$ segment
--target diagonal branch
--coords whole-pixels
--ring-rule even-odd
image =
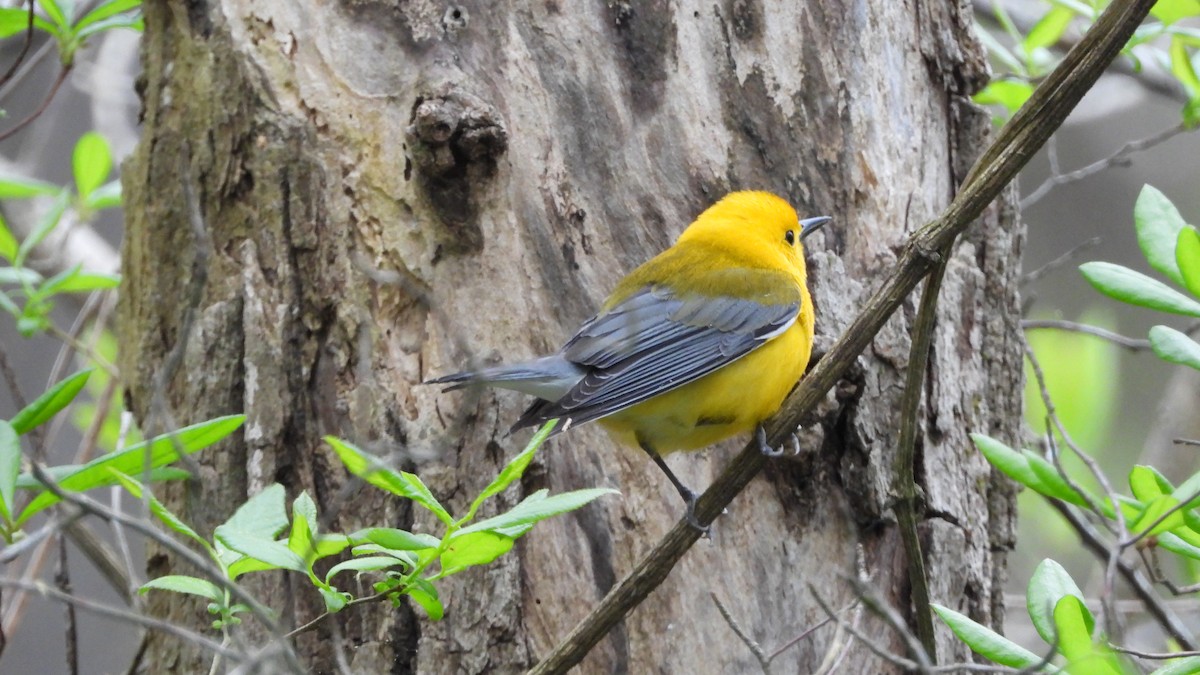
[[[1119,0],[1111,4],[1092,27],[1000,132],[998,138],[979,158],[952,203],[941,216],[913,234],[903,248],[894,272],[887,278],[846,332],[789,396],[782,411],[768,423],[768,442],[777,446],[824,397],[910,293],[940,259],[938,253],[979,216],[1062,123],[1119,52],[1153,5],[1155,0]],[[539,674],[564,672],[579,662],[603,636],[656,588],[699,537],[699,531],[685,520],[679,521],[621,582],[616,585],[589,615],[530,672]],[[758,473],[767,461],[754,441],[744,448],[699,500],[693,513],[702,526],[709,525]]]

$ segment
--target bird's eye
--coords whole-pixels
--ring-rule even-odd
[[[785,234],[785,238],[786,242],[790,245],[795,245],[795,234],[793,230],[788,230]]]

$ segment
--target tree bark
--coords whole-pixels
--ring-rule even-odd
[[[787,198],[804,214],[836,217],[808,246],[820,352],[847,325],[906,235],[945,206],[988,134],[988,117],[967,100],[987,76],[964,3],[676,2],[543,3],[199,0],[189,3],[147,2],[143,57],[144,137],[124,169],[127,221],[120,320],[128,399],[148,430],[241,411],[249,417],[240,438],[199,456],[198,479],[174,491],[185,519],[209,533],[241,502],[274,481],[315,497],[330,529],[347,532],[369,525],[437,531],[432,516],[350,481],[320,436],[332,433],[382,454],[399,453],[452,511],[461,512],[527,439],[505,433],[527,401],[509,392],[443,394],[418,382],[477,363],[517,360],[556,349],[624,273],[663,248],[707,205],[732,189],[769,189]],[[773,462],[653,596],[589,655],[582,672],[740,672],[758,668],[712,602],[715,593],[744,631],[770,651],[824,619],[809,586],[835,608],[852,602],[857,552],[878,593],[907,615],[909,582],[892,509],[895,444],[914,304],[895,316],[801,435],[804,454]],[[442,581],[443,622],[382,603],[348,610],[295,641],[306,668],[333,671],[340,649],[354,672],[513,672],[536,663],[682,514],[677,494],[639,450],[616,447],[599,429],[585,425],[549,443],[519,487],[486,508],[503,509],[531,490],[613,486],[623,493],[535,527],[506,557]],[[1020,422],[1021,360],[1016,291],[1022,237],[1009,199],[988,213],[954,250],[947,269],[921,411],[917,474],[925,497],[921,531],[933,599],[987,623],[1001,622],[1005,553],[1012,545],[1013,494],[972,447],[966,433],[978,431],[1015,443]],[[322,612],[318,595],[300,575],[260,574],[247,586],[298,626]],[[827,625],[778,656],[773,672],[813,672],[845,638]],[[668,459],[685,483],[702,489],[731,454],[730,445]],[[210,657],[166,638],[153,638],[150,669],[203,669]],[[174,622],[205,625],[203,608],[155,593],[151,609]],[[886,672],[890,666],[853,643],[838,663],[839,672]],[[860,628],[896,654],[903,645],[880,619],[864,614]],[[966,660],[969,653],[939,626],[937,655],[942,663]],[[190,175],[202,216],[202,233],[190,228],[185,184]],[[152,576],[174,570],[172,557],[158,550],[149,562]],[[262,639],[248,620],[242,635]]]

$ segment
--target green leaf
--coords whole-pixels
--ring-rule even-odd
[[[478,531],[454,538],[448,548],[440,557],[442,570],[439,576],[447,576],[472,566],[488,564],[512,549],[514,542],[513,538],[487,531]]]
[[[28,198],[59,193],[63,191],[60,186],[43,181],[16,176],[0,177],[0,199],[11,199]]]
[[[97,211],[108,208],[120,206],[122,202],[122,192],[121,185],[119,180],[114,180],[99,187],[92,191],[84,201],[86,207],[92,211]]]
[[[85,201],[91,193],[103,184],[111,172],[112,168],[112,157],[108,143],[102,135],[92,130],[80,137],[74,148],[73,157],[73,170],[78,194]]]
[[[1070,487],[1052,464],[1030,452],[1017,452],[1004,444],[983,434],[970,434],[976,446],[988,461],[1000,471],[1019,483],[1043,495],[1060,499],[1085,507],[1089,503]]]
[[[286,569],[306,574],[308,570],[305,561],[285,544],[268,538],[263,538],[261,533],[252,533],[224,526],[218,527],[215,536],[229,549],[275,568]]]
[[[0,214],[0,258],[10,262],[15,258],[19,247],[17,241]]]
[[[230,518],[216,528],[216,534],[219,538],[222,529],[234,530],[257,538],[272,540],[287,527],[288,521],[285,506],[286,491],[282,485],[275,482],[250,498],[238,508]]]
[[[1170,532],[1161,533],[1157,538],[1157,544],[1159,547],[1177,555],[1195,560],[1200,561],[1200,546],[1189,543],[1179,536]]]
[[[544,424],[531,439],[523,451],[511,460],[473,502],[467,514],[459,522],[464,524],[473,520],[478,510],[485,500],[501,492],[514,482],[522,477],[537,450],[549,436],[558,422],[557,418],[553,419]]]
[[[1182,277],[1182,283],[1193,296],[1200,298],[1200,236],[1194,227],[1184,226],[1178,233],[1175,249],[1175,260]]]
[[[145,481],[150,484],[190,478],[191,474],[187,470],[171,467],[162,467],[151,470],[149,479]],[[44,467],[44,471],[56,482],[60,482],[61,478],[69,475],[81,469],[84,465],[73,464]],[[43,490],[44,486],[29,473],[23,473],[18,477],[17,488],[23,490]],[[139,472],[140,477],[145,472]],[[113,483],[118,482],[114,479]]]
[[[373,543],[371,544],[363,544],[354,546],[352,550],[353,555],[358,556],[363,556],[375,554],[390,557],[405,565],[409,569],[415,568],[418,563],[418,557],[409,551],[394,550]],[[426,553],[432,552],[427,550]]]
[[[1058,644],[1055,627],[1054,611],[1061,599],[1068,596],[1073,596],[1083,601],[1083,594],[1064,568],[1054,560],[1044,559],[1037,567],[1030,579],[1027,591],[1027,611],[1034,626],[1041,638],[1048,644]],[[1091,625],[1086,632],[1090,635]]]
[[[1,514],[5,523],[11,522],[14,506],[17,479],[20,473],[22,455],[19,438],[17,433],[9,422],[0,419],[0,506],[3,510]]]
[[[931,603],[932,608],[961,641],[975,652],[996,663],[1013,668],[1033,668],[1043,662],[1042,658],[983,625],[979,624],[962,614],[943,606]]]
[[[1149,337],[1153,351],[1162,360],[1200,370],[1200,344],[1181,332],[1167,326],[1159,325],[1151,328]]]
[[[58,196],[29,235],[21,242],[13,263],[14,267],[22,267],[30,252],[56,228],[65,212],[70,200],[70,193],[63,189]]]
[[[1022,452],[1026,459],[1030,468],[1037,477],[1040,484],[1036,489],[1041,494],[1059,499],[1080,506],[1089,506],[1088,501],[1075,490],[1071,486],[1052,463],[1028,450]]]
[[[2,267],[0,270],[0,283],[16,285],[33,285],[43,282],[43,277],[34,270],[27,268]]]
[[[1080,266],[1080,270],[1088,281],[1100,292],[1122,302],[1160,311],[1196,317],[1200,317],[1200,303],[1143,274],[1115,264],[1102,262],[1090,262]]]
[[[1011,114],[1020,109],[1032,94],[1034,87],[1028,82],[1017,80],[993,80],[985,88],[973,96],[973,100],[980,105],[1001,105]]]
[[[1172,490],[1170,495],[1179,501],[1188,500],[1188,509],[1195,508],[1200,505],[1200,472],[1194,473],[1180,485]]]
[[[1176,262],[1175,250],[1178,233],[1186,224],[1173,203],[1160,191],[1149,185],[1144,185],[1136,202],[1134,210],[1134,219],[1139,247],[1152,267],[1176,282],[1182,284],[1182,278]]]
[[[1054,625],[1058,636],[1057,646],[1060,653],[1072,664],[1091,656],[1093,652],[1093,644],[1091,633],[1094,626],[1094,619],[1080,598],[1070,595],[1060,598],[1055,604],[1053,612]]]
[[[1133,495],[1140,501],[1147,502],[1164,494],[1169,494],[1174,488],[1168,482],[1165,486],[1162,481],[1166,480],[1159,472],[1152,467],[1141,465],[1135,465],[1130,471],[1128,481]]]
[[[139,13],[134,15],[118,16],[111,17],[102,21],[98,21],[82,29],[77,31],[76,36],[78,40],[83,40],[94,34],[108,30],[119,28],[126,28],[138,31],[140,32],[144,30],[144,19]]]
[[[333,588],[318,587],[318,590],[322,597],[327,611],[331,613],[336,613],[345,607],[352,598],[351,594],[339,592]]]
[[[390,469],[381,459],[364,452],[351,444],[331,436],[326,436],[324,440],[331,446],[350,472],[372,485],[396,495],[412,500],[429,510],[446,525],[452,525],[455,521],[415,474]]]
[[[1200,94],[1200,81],[1190,59],[1186,43],[1178,36],[1173,36],[1168,50],[1169,54],[1171,71],[1175,78],[1189,94],[1192,99]]]
[[[46,422],[72,402],[86,384],[94,369],[88,369],[74,374],[60,381],[15,415],[11,421],[12,428],[19,434],[24,434]]]
[[[317,560],[340,553],[351,545],[349,538],[345,535],[337,533],[331,533],[327,534],[321,534],[316,538],[313,557]]]
[[[406,589],[406,593],[423,608],[431,620],[440,621],[444,614],[444,607],[440,601],[435,587],[424,579],[416,578],[412,586]]]
[[[1134,534],[1141,535],[1157,521],[1179,504],[1178,500],[1169,495],[1163,495],[1149,501],[1145,508],[1129,529]],[[1177,510],[1145,534],[1154,535],[1167,531],[1183,525],[1183,515]]]
[[[60,488],[67,491],[79,492],[97,487],[114,484],[117,480],[110,469],[114,469],[128,475],[140,475],[145,471],[176,462],[182,454],[189,454],[205,448],[223,439],[241,426],[245,418],[242,414],[218,418],[182,429],[135,445],[123,451],[102,456],[80,467],[75,471],[62,477],[58,482]],[[18,520],[18,526],[35,514],[60,501],[56,495],[47,491],[34,498],[25,508]]]
[[[113,274],[84,272],[80,271],[62,282],[53,290],[57,293],[76,292],[88,292],[100,290],[118,289],[121,279],[120,275]]]
[[[99,5],[79,20],[74,27],[75,31],[79,32],[95,23],[125,12],[140,8],[143,0],[110,0]]]
[[[61,9],[56,0],[37,0],[38,4],[42,7],[46,14],[54,24],[57,27],[61,30],[63,34],[67,33],[70,27],[69,19],[65,12]]]
[[[29,18],[29,10],[24,8],[7,8],[0,8],[0,39],[24,33],[28,30]],[[35,13],[33,20],[34,27],[52,34],[57,34],[54,26]]]
[[[438,538],[427,534],[412,533],[401,529],[389,528],[369,528],[350,535],[351,540],[355,542],[368,541],[392,550],[407,551],[415,551],[438,547],[441,542]]]
[[[223,603],[225,598],[222,590],[216,585],[206,580],[184,575],[166,575],[149,581],[139,588],[139,593],[144,594],[153,589],[163,590],[200,596],[217,603]]]
[[[169,528],[197,542],[211,555],[215,552],[210,544],[186,523],[164,505],[137,480],[115,469],[110,469],[121,485],[136,498],[146,500],[152,513]]]
[[[1182,19],[1200,15],[1200,0],[1158,0],[1150,10],[1151,15],[1160,21],[1166,26]]]
[[[369,571],[377,571],[392,568],[402,563],[395,558],[390,556],[365,556],[348,560],[333,566],[325,576],[326,584],[339,573],[345,571],[354,571],[358,572]]]
[[[456,532],[454,538],[473,532],[491,531],[506,534],[505,530],[509,528],[519,528],[530,525],[550,517],[577,509],[604,495],[619,493],[615,490],[606,488],[593,488],[573,491],[546,497],[547,490],[538,490],[507,512],[475,523]]]
[[[1037,49],[1050,47],[1058,43],[1071,21],[1075,17],[1075,13],[1065,6],[1059,5],[1053,5],[1049,11],[1035,24],[1023,41],[1023,48],[1027,54],[1031,54]]]

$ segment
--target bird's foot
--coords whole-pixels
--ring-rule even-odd
[[[685,518],[688,524],[699,532],[702,538],[708,539],[711,538],[711,525],[707,526],[702,525],[696,516],[695,511],[698,500],[698,495],[689,489],[684,488],[681,493],[686,505],[686,513]]]
[[[782,456],[785,452],[783,446],[777,449],[771,447],[767,441],[765,429],[761,424],[756,428],[756,440],[763,455],[770,458],[776,458]],[[794,432],[790,434],[790,445],[793,455],[799,455],[801,451],[800,441],[798,435]]]
[[[756,440],[763,455],[770,458],[775,458],[783,455],[783,448],[777,449],[771,447],[768,442],[766,436],[765,428],[761,424],[756,427]]]

